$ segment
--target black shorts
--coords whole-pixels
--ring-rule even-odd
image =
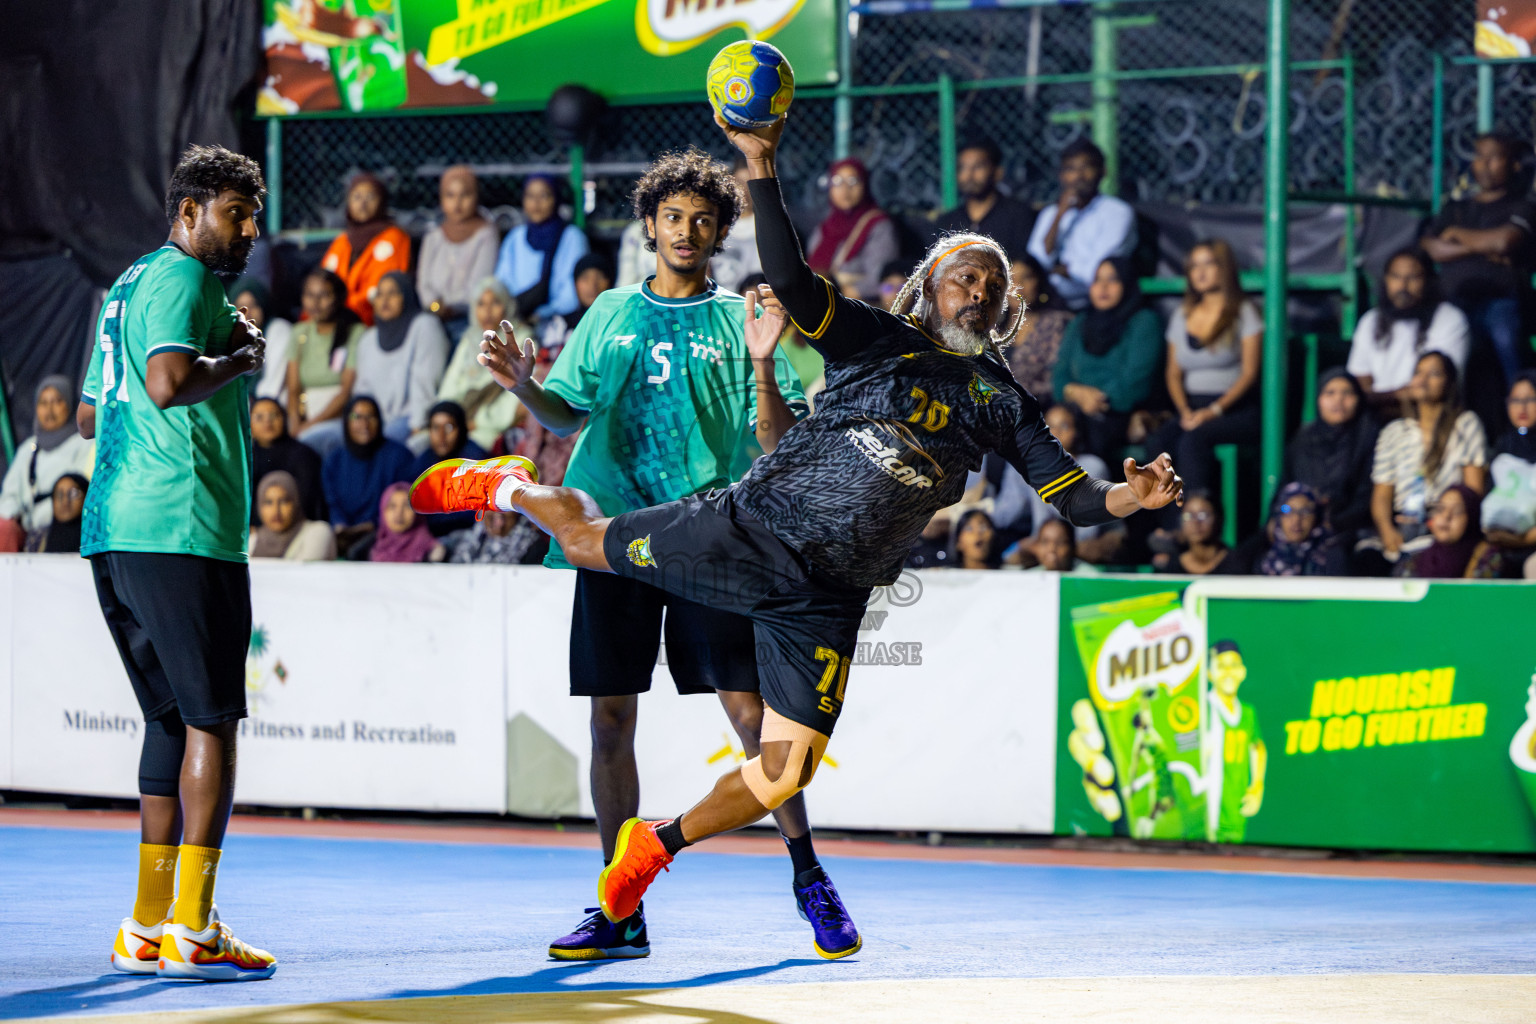
[[[666,662],[679,694],[711,693],[717,691],[757,692],[758,686],[752,623],[744,617],[707,607],[635,580],[586,569],[577,569],[570,647],[571,695],[588,697],[633,695],[648,691],[663,635],[666,643]]]
[[[90,558],[100,605],[146,721],[174,717],[191,726],[209,726],[246,717],[245,667],[252,622],[248,565],[192,555],[136,552],[107,552]]]
[[[611,521],[604,539],[605,558],[616,574],[648,583],[707,607],[748,616],[754,625],[758,679],[764,703],[782,716],[830,736],[842,707],[849,670],[870,588],[853,586],[825,576],[734,503],[731,490],[726,489],[620,515]]]

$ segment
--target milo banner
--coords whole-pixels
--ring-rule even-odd
[[[1206,579],[1195,583],[1067,578],[1061,584],[1056,824],[1057,832],[1277,845],[1502,852],[1536,852],[1536,654],[1536,587],[1359,580]]]
[[[266,77],[258,96],[258,114],[276,116],[335,111],[359,113],[411,108],[492,105],[541,106],[558,86],[579,82],[609,99],[697,95],[702,104],[707,64],[722,45],[745,37],[772,41],[789,55],[799,85],[827,84],[836,80],[835,0],[264,0]]]

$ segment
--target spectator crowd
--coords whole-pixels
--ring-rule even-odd
[[[1017,379],[1041,401],[1051,433],[1093,476],[1115,479],[1124,460],[1169,452],[1187,487],[1184,505],[1110,527],[1070,527],[1002,460],[989,456],[972,475],[963,502],[937,516],[910,557],[912,567],[1288,575],[1391,575],[1439,578],[1536,578],[1536,389],[1526,325],[1536,248],[1530,148],[1506,134],[1478,138],[1468,195],[1446,201],[1415,244],[1391,255],[1350,341],[1347,361],[1317,375],[1314,415],[1289,438],[1280,488],[1256,528],[1230,542],[1221,476],[1258,449],[1261,427],[1260,370],[1266,337],[1262,309],[1243,289],[1234,248],[1219,237],[1198,241],[1186,254],[1183,294],[1161,311],[1141,293],[1136,211],[1101,190],[1105,156],[1085,139],[1061,152],[1058,198],[1038,210],[1005,194],[1002,153],[991,139],[963,142],[956,158],[960,205],[931,218],[929,231],[978,230],[1003,244],[1027,319],[1006,356]],[[506,321],[537,343],[540,380],[602,291],[643,281],[655,268],[640,223],[624,230],[612,259],[563,213],[561,179],[537,174],[522,182],[521,219],[503,238],[481,198],[475,171],[459,165],[441,173],[439,220],[416,242],[394,219],[385,180],[363,171],[346,183],[345,226],[302,280],[296,310],[276,306],[266,281],[242,276],[228,292],[267,336],[267,365],[254,390],[251,556],[263,559],[530,564],[543,560],[548,538],[518,514],[418,518],[408,505],[408,482],[437,460],[520,453],[536,462],[543,480],[559,484],[576,438],[549,433],[477,362],[479,336]],[[32,434],[21,443],[0,487],[0,551],[76,552],[95,448],[74,429],[78,387],[53,376],[36,388]],[[851,157],[831,164],[824,179],[826,213],[804,238],[807,262],[843,293],[889,309],[914,265],[912,229],[880,206],[868,168]],[[722,289],[744,290],[762,282],[749,196],[710,272]],[[781,342],[811,399],[822,385],[822,359],[791,324]]]

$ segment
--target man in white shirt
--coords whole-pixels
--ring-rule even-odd
[[[1086,308],[1089,288],[1103,259],[1129,255],[1138,244],[1134,210],[1124,201],[1098,192],[1105,170],[1105,156],[1093,142],[1081,138],[1062,150],[1059,173],[1061,192],[1054,208],[1042,209],[1031,232],[1027,250],[1049,271],[1053,290],[1073,310]]]
[[[1392,418],[1398,414],[1401,392],[1408,386],[1419,358],[1427,351],[1441,351],[1454,363],[1459,374],[1464,375],[1470,346],[1470,328],[1466,316],[1455,306],[1442,300],[1437,273],[1426,253],[1416,248],[1406,248],[1394,253],[1387,263],[1380,287],[1381,304],[1362,316],[1353,335],[1347,368],[1358,380],[1373,405]]]

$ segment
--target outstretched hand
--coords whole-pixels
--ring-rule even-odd
[[[531,338],[520,340],[516,338],[513,326],[507,319],[500,322],[501,332],[490,330],[484,332],[477,361],[489,371],[492,377],[499,385],[508,390],[513,390],[520,387],[532,378],[536,361],[537,343]]]
[[[754,160],[771,161],[775,154],[786,123],[787,115],[782,115],[771,125],[765,128],[748,130],[736,127],[727,122],[721,114],[715,113],[714,121],[725,133],[728,139],[743,155],[749,162]]]
[[[1132,458],[1125,459],[1123,467],[1126,483],[1141,508],[1150,510],[1164,507],[1171,502],[1183,506],[1183,481],[1175,472],[1169,455],[1165,452],[1144,466],[1138,466]]]
[[[744,327],[745,341],[751,358],[755,361],[772,360],[780,338],[784,331],[787,320],[787,312],[768,284],[765,283],[744,292]],[[755,312],[760,297],[763,315],[759,318]]]

